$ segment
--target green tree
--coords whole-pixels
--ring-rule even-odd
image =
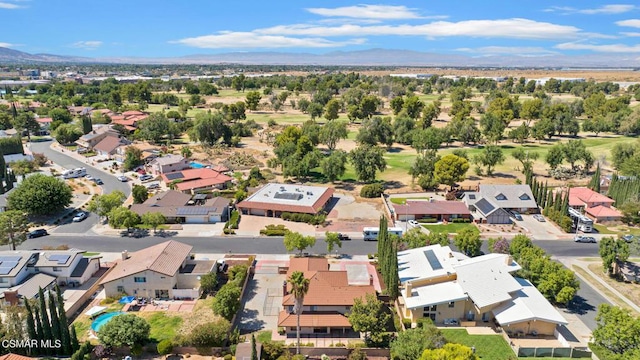
[[[501,118],[493,113],[486,113],[481,117],[480,122],[481,132],[489,142],[496,143],[502,139],[506,125],[505,121]]]
[[[454,244],[458,249],[464,253],[469,256],[476,256],[480,255],[480,249],[482,245],[482,241],[480,238],[480,234],[479,230],[475,227],[470,227],[462,229],[458,232],[454,238]]]
[[[215,313],[230,321],[240,308],[240,304],[241,288],[236,284],[231,282],[222,286],[215,296],[213,305],[213,309]]]
[[[220,138],[226,144],[230,144],[232,136],[231,128],[225,124],[225,120],[222,114],[218,113],[212,113],[209,112],[205,113],[199,113],[196,115],[194,124],[189,133],[190,139],[202,143],[203,145],[212,146],[219,142]]]
[[[364,120],[360,128],[356,137],[356,142],[359,144],[377,145],[378,143],[390,146],[393,144],[393,128],[390,117],[383,117],[377,116],[370,119]]]
[[[456,182],[464,180],[469,167],[468,159],[452,154],[447,154],[435,163],[434,175],[439,183],[450,186],[452,188]]]
[[[519,234],[512,239],[509,245],[509,253],[514,256],[517,262],[520,258],[520,255],[524,249],[533,247],[533,244],[530,238],[525,235]]]
[[[404,100],[403,109],[409,117],[415,120],[419,117],[424,107],[424,103],[416,96],[409,96]]]
[[[482,152],[474,157],[474,162],[480,166],[486,166],[486,175],[492,176],[495,166],[504,162],[505,158],[502,149],[498,146],[493,145],[489,145],[484,148]]]
[[[532,152],[526,151],[521,147],[517,147],[512,153],[512,157],[517,160],[522,164],[522,172],[525,174],[533,171],[533,163],[537,160],[539,156],[539,152]]]
[[[298,250],[300,255],[307,248],[315,246],[315,236],[305,236],[300,233],[296,232],[288,232],[284,237],[284,245],[287,251],[291,251]]]
[[[630,254],[629,244],[624,239],[620,238],[615,239],[612,237],[603,237],[599,243],[599,254],[602,260],[603,268],[610,274],[616,275],[619,263],[624,262],[629,258]]]
[[[262,95],[257,91],[251,91],[246,94],[246,99],[245,101],[247,105],[247,108],[252,111],[256,111],[262,97]]]
[[[133,200],[134,204],[141,204],[143,203],[148,199],[149,195],[148,189],[144,186],[142,185],[134,185],[132,191]]]
[[[205,294],[213,294],[214,291],[218,283],[217,273],[211,272],[204,275],[200,276],[200,288],[203,292]]]
[[[337,119],[339,116],[339,112],[342,106],[341,102],[337,99],[334,98],[328,101],[324,108],[324,118],[328,120],[329,121]]]
[[[427,235],[421,229],[421,227],[415,227],[410,229],[403,235],[402,240],[407,246],[408,248],[412,249],[427,246]]]
[[[640,320],[630,315],[628,311],[619,307],[606,304],[600,304],[596,318],[597,326],[593,333],[593,343],[615,354],[624,355],[631,355],[631,352],[640,350]],[[630,359],[633,357],[622,357],[619,359]]]
[[[65,145],[74,143],[77,140],[83,135],[82,131],[74,124],[62,124],[57,127],[53,132],[53,137],[61,144]]]
[[[116,190],[109,193],[101,195],[97,195],[89,202],[88,206],[88,210],[95,213],[99,216],[104,217],[108,217],[109,213],[115,208],[122,206],[122,205],[126,199],[126,195],[122,192],[118,190]]]
[[[16,250],[16,246],[26,241],[27,234],[29,230],[29,222],[26,215],[23,211],[15,210],[0,212],[0,245],[11,245],[12,250]]]
[[[50,322],[46,304],[46,298],[43,289],[40,287],[38,291],[39,308],[39,312],[42,325],[42,339],[46,341],[47,340],[53,340],[53,336]],[[49,354],[51,349],[45,349],[45,354]]]
[[[82,116],[81,121],[82,126],[82,130],[83,134],[87,134],[91,132],[93,128],[92,125],[91,117],[84,115],[86,116]]]
[[[162,225],[162,224],[166,223],[166,218],[162,213],[158,212],[147,212],[141,216],[141,219],[142,223],[153,228],[155,234],[157,231],[158,226]]]
[[[61,325],[59,320],[57,311],[54,297],[53,292],[49,291],[48,293],[48,297],[49,315],[51,319],[52,339],[57,339],[62,340],[62,336]]]
[[[342,139],[346,139],[348,135],[347,125],[347,121],[329,121],[320,128],[319,137],[319,142],[326,145],[329,150],[332,151],[334,150],[338,142]]]
[[[143,120],[138,123],[139,134],[141,138],[156,144],[160,143],[163,137],[169,133],[170,123],[166,116],[163,112],[157,112],[153,113]]]
[[[453,343],[446,343],[442,348],[432,349],[428,349],[423,352],[419,360],[479,360],[478,356],[474,353],[473,349],[467,346],[461,344]]]
[[[392,98],[390,102],[390,106],[392,110],[394,115],[398,115],[402,110],[404,106],[404,100],[402,96],[397,96],[393,98]]]
[[[287,280],[291,287],[290,292],[294,299],[294,310],[296,314],[297,318],[296,333],[297,344],[296,349],[298,355],[300,352],[300,317],[302,313],[304,304],[304,298],[309,290],[310,280],[304,277],[304,273],[300,271],[294,271]]]
[[[223,346],[231,329],[231,324],[227,319],[219,318],[217,320],[193,327],[193,328],[187,338],[190,345],[198,347],[219,347]]]
[[[31,215],[48,215],[60,213],[65,207],[71,204],[72,192],[70,187],[63,180],[42,174],[35,174],[24,179],[8,196],[8,206],[10,209],[23,211]]]
[[[150,330],[150,324],[144,319],[132,314],[126,314],[113,317],[110,321],[103,325],[98,333],[98,337],[101,343],[109,347],[119,347],[126,346],[131,347],[144,345],[149,338]]]
[[[386,326],[391,317],[388,311],[386,311],[383,302],[377,299],[375,294],[367,294],[364,299],[360,298],[354,299],[354,303],[348,315],[349,321],[355,331],[365,333],[366,339],[370,339],[375,342],[376,339],[380,339],[381,335],[386,331]]]
[[[327,250],[329,254],[332,253],[335,247],[341,248],[342,246],[342,241],[341,241],[338,233],[334,232],[325,232],[325,241],[327,245]]]
[[[425,106],[422,112],[422,117],[420,122],[420,127],[424,129],[431,127],[432,123],[437,119],[440,114],[441,110],[439,101],[435,101]]]
[[[356,173],[358,180],[365,182],[371,182],[375,180],[377,170],[378,171],[384,171],[386,168],[386,162],[384,158],[384,151],[381,147],[365,144],[358,146],[349,153],[350,159]]]
[[[435,164],[441,159],[435,150],[431,150],[419,155],[415,158],[414,162],[409,170],[409,174],[412,176],[412,180],[418,178],[418,183],[422,189],[426,190],[434,188],[438,186],[438,179],[434,176],[435,168]]]
[[[138,166],[143,164],[142,155],[142,150],[137,147],[133,146],[127,146],[125,150],[125,158],[123,166],[126,171],[130,171]]]
[[[442,347],[447,342],[443,334],[436,326],[431,324],[426,326],[409,329],[398,333],[397,337],[390,345],[392,358],[398,360],[418,360],[425,350],[430,349],[437,349]]]
[[[439,244],[442,246],[448,246],[450,245],[450,241],[447,233],[444,233],[432,232],[427,235],[427,245],[432,245]]]
[[[251,336],[251,360],[258,360],[256,343],[255,336],[253,333]]]
[[[132,211],[126,208],[122,207],[117,207],[112,209],[108,216],[109,225],[116,229],[126,228],[128,232],[132,232],[130,230],[140,223],[141,220],[139,215]]]
[[[625,202],[621,205],[617,206],[622,213],[623,214],[622,221],[629,224],[640,224],[640,200],[636,199],[637,200],[629,200]]]
[[[329,181],[334,182],[338,179],[343,176],[346,171],[346,166],[348,158],[348,154],[343,150],[336,150],[338,151],[333,151],[330,155],[322,159],[320,163],[321,169],[323,174]]]
[[[545,160],[551,169],[556,169],[560,165],[561,165],[564,160],[564,153],[563,148],[561,144],[556,144],[548,150]]]

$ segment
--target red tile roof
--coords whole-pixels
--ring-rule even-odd
[[[37,122],[42,123],[50,123],[52,122],[52,118],[48,117],[44,117],[46,118],[40,118],[36,119]]]
[[[613,204],[615,201],[606,196],[596,192],[588,188],[584,187],[575,187],[569,189],[569,206],[584,206],[588,203],[604,203]]]
[[[268,210],[286,212],[317,214],[325,205],[334,194],[335,190],[331,188],[327,188],[324,192],[313,205],[309,206],[285,204],[269,203],[245,200],[236,205],[240,209],[247,209]]]
[[[339,313],[302,313],[300,317],[300,327],[352,327],[347,317]],[[285,311],[281,311],[278,318],[278,327],[293,327],[297,326],[297,315],[294,313],[291,314]]]
[[[10,353],[8,354],[7,354],[0,356],[0,360],[32,360],[37,358],[33,358],[17,354]]]
[[[407,204],[393,204],[396,214],[421,215],[470,215],[470,212],[466,205],[462,202],[456,201],[415,201],[407,200]]]
[[[586,213],[591,215],[596,218],[605,218],[603,217],[612,218],[620,218],[624,215],[616,209],[600,205],[593,207],[585,209]]]
[[[193,189],[203,188],[226,183],[232,180],[232,178],[228,176],[207,168],[201,168],[199,169],[188,169],[170,173],[162,174],[161,176],[164,183],[169,184],[173,181],[168,179],[173,177],[169,174],[182,173],[181,182],[176,183],[176,189],[183,191]]]

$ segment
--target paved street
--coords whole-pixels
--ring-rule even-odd
[[[95,178],[99,178],[103,180],[104,184],[102,186],[104,193],[109,193],[116,190],[120,190],[128,196],[131,191],[130,183],[124,183],[117,180],[115,176],[94,168],[83,162],[64,154],[50,148],[53,143],[52,141],[47,141],[43,142],[35,142],[30,144],[30,148],[32,152],[40,153],[44,153],[47,158],[63,168],[70,169],[81,167],[87,168],[87,173]],[[54,233],[64,233],[87,234],[93,234],[90,229],[98,222],[98,217],[91,213],[88,218],[82,222],[76,223],[69,222],[61,225],[52,232]]]

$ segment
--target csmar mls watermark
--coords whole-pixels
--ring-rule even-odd
[[[62,348],[62,341],[57,339],[55,340],[47,339],[49,340],[26,339],[4,339],[0,344],[2,349],[58,349]]]

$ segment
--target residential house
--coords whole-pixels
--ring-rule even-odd
[[[291,258],[287,278],[295,271],[301,271],[310,282],[308,291],[304,298],[302,313],[300,317],[300,332],[304,334],[325,334],[342,335],[353,331],[347,317],[349,311],[356,298],[365,298],[367,294],[376,294],[375,289],[371,283],[367,285],[350,285],[347,271],[330,271],[328,262],[326,258],[307,258]],[[278,319],[278,326],[284,328],[288,334],[296,334],[297,317],[294,310],[295,298],[291,293],[290,284],[283,284],[283,298],[282,303],[284,310],[280,312]]]
[[[192,246],[171,240],[141,250],[130,254],[126,251],[122,251],[122,258],[116,261],[114,269],[105,276],[101,282],[104,287],[107,297],[116,297],[124,294],[146,298],[169,299],[197,299],[200,295],[200,288],[199,277],[215,270],[215,261],[205,260],[193,260],[191,254]]]
[[[115,115],[111,116],[112,124],[116,124],[121,125],[130,132],[136,131],[138,122],[146,119],[149,115],[140,111],[134,111],[126,111],[119,115]]]
[[[130,144],[130,142],[120,136],[108,135],[93,147],[93,150],[99,155],[108,157],[116,154],[119,147],[125,146]]]
[[[204,191],[216,189],[225,189],[231,182],[232,178],[226,175],[217,172],[211,169],[203,168],[197,169],[187,169],[185,170],[161,174],[161,178],[167,187],[171,187],[174,186],[176,190],[186,193],[195,193],[200,191]]]
[[[471,219],[471,213],[468,208],[463,202],[455,201],[414,200],[407,199],[405,204],[399,204],[391,203],[395,220],[405,221],[409,220],[428,219],[435,219],[439,222],[448,222],[457,219]]]
[[[33,161],[34,159],[33,155],[29,154],[23,154],[17,153],[19,154],[15,154],[3,155],[3,158],[6,164],[9,164],[13,162],[25,160],[28,161]]]
[[[119,136],[120,134],[110,126],[94,126],[94,129],[90,132],[80,137],[75,143],[79,146],[88,149],[92,149],[99,143],[108,136]]]
[[[16,304],[20,303],[24,299],[30,299],[34,297],[40,287],[44,289],[53,287],[56,283],[62,286],[79,286],[85,283],[94,274],[100,269],[100,257],[84,257],[85,251],[73,249],[70,250],[58,250],[46,251],[36,250],[6,251],[0,252],[0,301]]]
[[[52,118],[48,117],[38,117],[36,120],[40,126],[41,131],[48,131],[52,122]]]
[[[200,194],[192,195],[173,190],[168,191],[156,194],[141,204],[133,204],[130,209],[141,216],[146,213],[153,212],[158,212],[163,214],[168,222],[177,223],[216,223],[226,221],[228,217],[229,199],[221,197],[207,198],[207,194]]]
[[[150,161],[148,167],[151,173],[157,176],[165,173],[169,173],[184,170],[190,168],[189,160],[180,155],[168,154],[154,159]]]
[[[477,192],[469,192],[465,193],[462,199],[469,209],[476,221],[492,224],[506,224],[511,223],[512,212],[527,213],[538,213],[539,209],[529,186],[527,185],[492,185],[480,184]]]
[[[29,357],[17,354],[11,353],[7,353],[9,354],[2,355],[0,356],[0,360],[33,360],[34,358]]]
[[[411,321],[413,326],[422,318],[429,318],[437,325],[452,325],[475,326],[479,323],[490,323],[494,321],[509,333],[553,335],[557,326],[568,324],[563,317],[529,281],[514,277],[510,274],[522,268],[509,255],[493,253],[472,258],[451,250],[448,246],[432,245],[398,252],[399,279],[403,288],[400,293],[399,303],[402,316]]]
[[[237,204],[237,208],[241,210],[243,214],[273,217],[280,217],[283,212],[296,213],[317,214],[323,211],[328,211],[334,193],[334,189],[326,187],[276,183],[270,183],[265,185],[246,199]]]
[[[619,211],[611,206],[616,202],[614,200],[602,194],[596,192],[586,187],[574,187],[569,189],[569,206],[584,213],[595,222],[607,222],[620,221],[623,215],[623,214]]]

